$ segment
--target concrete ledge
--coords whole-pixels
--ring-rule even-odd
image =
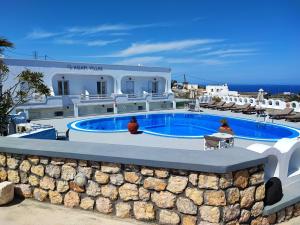
[[[283,209],[287,207],[291,206],[299,202],[300,202],[300,196],[299,192],[300,186],[300,181],[293,183],[285,187],[283,187],[283,193],[284,195],[282,199],[277,203],[273,205],[269,206],[265,206],[264,210],[263,215],[270,215],[274,213],[278,212]]]
[[[106,144],[60,141],[49,140],[27,139],[4,137],[0,139],[0,152],[43,156],[68,158],[85,160],[131,164],[154,167],[159,167],[175,169],[179,169],[217,173],[225,173],[247,168],[263,164],[267,161],[266,157],[254,152],[242,148],[238,148],[210,151],[199,151],[179,149],[145,147],[129,145],[124,145]]]

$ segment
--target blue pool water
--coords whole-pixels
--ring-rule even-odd
[[[170,137],[193,138],[198,138],[217,132],[220,125],[220,120],[224,118],[220,116],[203,114],[179,113],[169,113],[167,114],[149,114],[136,116],[138,122],[140,126],[140,130],[146,133]],[[293,128],[274,124],[262,123],[250,120],[227,117],[226,118],[236,137],[250,139],[269,141],[276,141],[282,138],[291,138],[299,136],[299,131]],[[94,132],[118,132],[127,131],[127,125],[130,120],[131,116],[120,116],[118,117],[113,117],[89,119],[76,121],[68,124],[69,128],[81,131]]]

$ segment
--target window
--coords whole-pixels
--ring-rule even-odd
[[[149,87],[148,90],[149,88],[148,92],[153,93],[158,93],[158,81],[154,80],[156,81],[150,81],[149,83]]]
[[[98,81],[97,84],[97,94],[100,95],[106,95],[107,93],[107,85],[106,81]]]
[[[126,83],[126,94],[134,94],[134,81],[130,80],[127,80]]]
[[[56,81],[58,82],[58,95],[69,95],[69,81],[61,80]]]

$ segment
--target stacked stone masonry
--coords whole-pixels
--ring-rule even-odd
[[[47,201],[53,204],[60,204],[72,208],[76,207],[85,210],[93,210],[101,213],[114,215],[121,218],[134,218],[138,220],[155,222],[160,224],[205,225],[217,225],[250,224],[254,225],[274,223],[300,213],[298,205],[290,209],[268,217],[262,216],[264,206],[263,201],[265,192],[264,185],[264,173],[262,165],[231,173],[221,174],[207,173],[159,168],[152,168],[134,165],[123,165],[111,163],[31,156],[0,153],[0,181],[10,181],[15,183],[15,191],[18,195],[28,198],[33,198],[39,201]]]

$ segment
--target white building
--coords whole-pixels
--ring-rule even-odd
[[[49,118],[57,116],[78,116],[93,115],[111,113],[119,113],[156,110],[173,108],[174,104],[174,96],[171,90],[171,70],[167,68],[136,66],[112,65],[84,63],[31,60],[15,59],[4,59],[4,63],[9,67],[9,78],[4,84],[4,88],[11,86],[14,82],[14,78],[25,69],[29,69],[36,72],[42,72],[44,75],[44,81],[51,91],[51,96],[47,97],[41,96],[35,96],[27,103],[17,108],[17,111],[25,111],[28,115],[30,119]]]
[[[225,85],[207,85],[206,88],[206,93],[210,96],[237,96],[239,95],[237,91],[230,91],[227,85],[228,84],[223,84]]]

